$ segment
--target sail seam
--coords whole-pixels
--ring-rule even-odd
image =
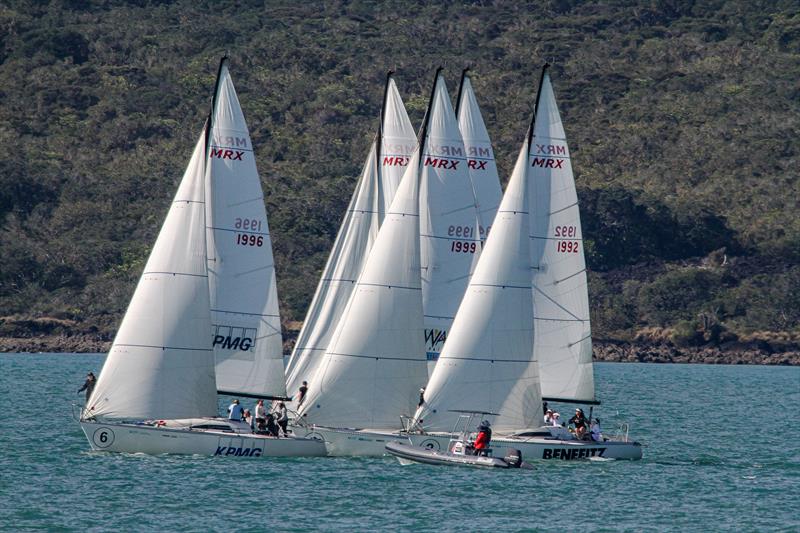
[[[279,314],[267,314],[251,313],[236,311],[225,310],[219,309],[210,309],[210,311],[215,312],[231,314],[236,314],[252,316],[271,317],[279,318]]]
[[[557,210],[548,213],[548,215],[552,215],[557,214],[573,207],[578,206],[578,201],[574,202],[574,203]]]
[[[421,292],[421,287],[411,287],[403,286],[388,284],[368,283],[364,282],[359,282],[357,286],[367,286],[382,287],[386,287],[392,289],[420,290]]]
[[[441,236],[426,234],[421,234],[419,237],[424,238],[447,240],[473,242],[480,242],[480,239],[475,239],[460,237]]]
[[[210,348],[192,348],[172,346],[140,345],[142,344],[127,344],[115,343],[112,348],[115,347],[133,347],[152,348],[156,348],[164,350],[168,349],[175,350],[193,351],[210,352],[214,351]]]
[[[150,271],[148,272],[143,272],[142,276],[154,274],[170,274],[174,276],[178,275],[183,276],[194,277],[207,278],[208,276],[206,275],[186,273],[176,272],[154,271]]]
[[[427,365],[427,360],[415,358],[391,357],[375,355],[362,355],[352,354],[333,352],[326,352],[326,355],[337,356],[341,356],[357,358],[380,360],[388,360],[405,361],[412,362],[423,363]]]
[[[240,233],[246,233],[252,235],[269,236],[269,233],[257,232],[241,229],[232,229],[210,226],[208,226],[205,228],[220,231]]]
[[[252,152],[254,150],[245,148],[232,146],[220,145],[211,144],[210,147],[213,148],[218,148],[235,150],[239,151]]]
[[[579,317],[567,309],[562,305],[545,293],[539,288],[533,285],[533,291],[537,292],[543,296],[550,301],[560,309],[577,320],[581,320]]]
[[[530,360],[527,359],[523,360],[497,359],[491,358],[467,357],[447,356],[441,356],[440,354],[439,360],[448,359],[460,360],[469,361],[476,361],[510,363],[518,363],[527,364],[532,362],[536,362],[536,359]]]
[[[566,277],[559,280],[555,280],[553,284],[557,284],[565,281],[581,274],[582,273],[586,272],[586,269],[584,268]]]
[[[510,285],[492,284],[472,283],[469,287],[493,287],[507,289],[505,288],[514,289],[525,289],[530,290],[532,285],[522,286]]]
[[[530,239],[548,240],[559,241],[583,241],[582,237],[565,238],[559,237],[552,237],[544,236],[530,235]]]
[[[590,322],[590,320],[588,319],[581,319],[577,318],[571,319],[553,318],[550,318],[538,317],[534,316],[534,320],[550,321],[559,322]]]

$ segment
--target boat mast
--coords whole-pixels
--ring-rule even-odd
[[[460,113],[462,97],[464,82],[470,67],[465,67],[462,72],[461,78],[460,80],[458,93],[456,101],[455,115],[458,119]]]

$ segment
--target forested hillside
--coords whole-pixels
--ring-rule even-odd
[[[414,124],[420,123],[435,68],[444,65],[453,97],[462,67],[469,66],[505,183],[529,122],[541,65],[548,60],[571,148],[586,238],[595,336],[602,339],[666,339],[686,345],[764,342],[778,350],[800,344],[800,178],[800,4],[796,1],[607,1],[555,0],[547,2],[257,2],[65,0],[7,0],[0,5],[0,336],[46,331],[111,336],[121,318],[208,111],[218,60],[226,51],[256,152],[275,248],[284,325],[302,320],[378,123],[385,72],[392,68]]]

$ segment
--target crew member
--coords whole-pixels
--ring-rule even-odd
[[[83,385],[77,392],[78,394],[83,391],[86,390],[85,397],[86,403],[88,404],[90,398],[94,388],[96,384],[96,380],[95,376],[93,372],[89,372],[85,381]]]
[[[307,381],[303,381],[301,386],[299,387],[298,402],[298,408],[301,406],[306,396],[308,389],[308,385]]]
[[[590,432],[592,440],[596,442],[602,442],[603,440],[601,428],[600,423],[599,417],[592,420],[590,428]]]
[[[284,437],[287,437],[288,435],[287,427],[289,418],[286,406],[283,402],[279,402],[275,411],[275,416],[277,424],[283,432]]]
[[[239,400],[235,399],[232,404],[228,407],[229,419],[232,420],[241,421],[244,415],[244,411],[240,404]]]
[[[265,428],[266,414],[266,410],[263,399],[259,399],[255,407],[255,421],[256,431],[263,431]]]
[[[491,429],[488,421],[482,421],[478,428],[478,433],[473,445],[474,455],[479,455],[486,456],[488,453],[488,448],[491,438]]]
[[[424,387],[419,389],[419,396],[418,407],[421,407],[425,402],[424,397],[425,389]]]
[[[588,422],[582,410],[583,409],[578,408],[575,415],[568,421],[569,424],[574,425],[575,429],[575,437],[580,440],[583,440],[586,434]]]

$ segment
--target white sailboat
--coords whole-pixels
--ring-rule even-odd
[[[539,87],[534,118],[478,263],[446,344],[426,390],[426,403],[418,409],[413,423],[427,434],[410,436],[415,444],[434,449],[445,449],[452,429],[457,426],[464,412],[491,414],[496,437],[491,442],[499,457],[511,450],[520,450],[525,458],[570,459],[597,457],[624,459],[641,459],[641,447],[638,443],[621,440],[584,441],[573,438],[562,427],[548,428],[543,426],[541,365],[535,339],[543,322],[562,320],[563,315],[576,316],[587,297],[577,201],[563,129],[556,105],[546,65]],[[561,355],[582,339],[571,340],[572,329],[563,326],[557,336],[555,328],[545,329],[547,342],[537,345],[563,349]],[[581,363],[575,357],[561,367],[566,376],[556,376],[561,383],[574,383],[574,367]],[[583,283],[570,284],[570,291],[552,289],[583,274]],[[561,309],[559,316],[538,316],[537,309]],[[585,321],[578,321],[582,328],[588,328],[588,313]],[[577,273],[572,270],[578,262],[582,269]],[[536,305],[544,298],[548,305]],[[576,244],[564,247],[564,241]]]
[[[427,380],[426,350],[422,333],[432,319],[447,327],[456,307],[452,303],[465,289],[474,257],[480,252],[474,196],[465,163],[464,148],[440,69],[436,74],[428,109],[420,135],[420,147],[414,154],[376,242],[322,363],[310,386],[309,396],[300,412],[309,429],[323,436],[330,453],[336,455],[382,455],[386,441],[396,439],[402,426],[401,416],[410,418],[418,402],[420,388]]]
[[[272,362],[271,339],[274,326],[272,302],[276,300],[267,223],[250,140],[228,70],[227,58],[221,60],[211,114],[194,152],[119,329],[96,386],[81,416],[80,424],[94,450],[137,453],[174,453],[249,457],[325,455],[322,441],[298,438],[278,438],[255,434],[246,423],[217,417],[217,382],[238,392],[261,396],[283,391],[283,369]],[[250,297],[244,303],[229,307],[234,296],[259,290],[262,298]],[[215,363],[214,344],[224,344],[234,355],[222,354]],[[254,267],[266,281],[250,276]],[[252,249],[261,249],[259,254],[240,253]],[[217,337],[222,335],[231,340],[218,343]],[[212,330],[212,311],[218,324]],[[215,267],[210,283],[209,264]],[[271,372],[278,372],[277,383]]]
[[[287,390],[294,394],[304,382],[311,380],[342,315],[386,214],[417,143],[415,134],[393,77],[390,71],[387,76],[379,130],[373,143],[313,299],[286,369]]]

